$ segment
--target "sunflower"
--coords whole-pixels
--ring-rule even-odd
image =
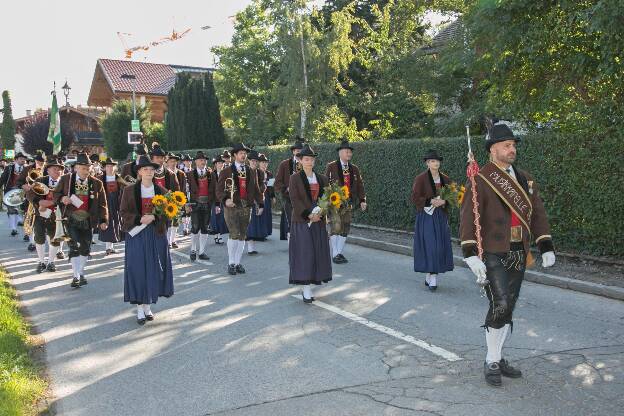
[[[154,206],[160,206],[164,205],[167,201],[166,197],[162,195],[155,195],[152,199],[152,201],[151,201]]]
[[[330,196],[330,201],[334,207],[338,208],[341,206],[341,202],[340,195],[337,193],[339,192],[333,192]]]
[[[460,192],[462,191],[458,192],[458,196],[457,197],[459,206],[460,205],[461,205],[463,201],[464,197],[464,192]]]
[[[341,190],[343,194],[345,199],[348,199],[350,195],[349,187],[345,185],[341,187]]]
[[[176,205],[181,206],[187,203],[187,199],[183,192],[178,191],[176,191],[172,193],[172,198]]]
[[[165,213],[168,218],[174,218],[178,213],[178,206],[174,204],[167,204],[165,208]]]

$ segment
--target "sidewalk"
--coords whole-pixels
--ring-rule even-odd
[[[530,269],[526,271],[525,278],[528,281],[611,298],[620,300],[624,300],[624,263],[612,263],[583,259],[576,259],[570,256],[557,255],[557,265],[547,269],[541,267],[541,258],[537,256],[535,265]],[[352,224],[351,231],[347,241],[348,243],[404,255],[412,256],[413,233],[400,230],[393,230],[359,224]],[[454,241],[453,246],[455,266],[460,267],[466,267],[459,244]],[[279,213],[274,213],[273,225],[279,228]]]

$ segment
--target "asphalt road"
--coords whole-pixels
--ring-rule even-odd
[[[123,303],[123,252],[104,258],[104,245],[94,245],[93,260],[87,264],[88,287],[70,289],[70,266],[67,261],[57,262],[58,272],[35,274],[36,261],[20,238],[11,238],[4,215],[0,220],[0,245],[3,260],[39,334],[44,338],[55,412],[60,415],[271,415],[617,415],[624,414],[624,302],[525,282],[516,310],[514,331],[503,355],[523,370],[525,377],[518,380],[504,379],[503,388],[490,388],[483,382],[484,338],[482,324],[487,306],[467,269],[460,268],[441,277],[435,294],[425,290],[423,275],[412,272],[411,257],[347,245],[348,265],[334,265],[334,280],[315,292],[318,302],[309,306],[296,297],[299,289],[288,285],[287,244],[272,236],[270,241],[258,244],[259,256],[242,258],[248,274],[232,277],[226,274],[226,247],[210,245],[211,261],[189,263],[187,241],[174,254],[175,295],[152,306],[157,320],[142,327],[137,326],[133,307]]]

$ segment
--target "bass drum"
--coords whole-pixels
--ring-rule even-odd
[[[25,199],[25,194],[24,190],[20,189],[14,189],[9,191],[5,194],[3,198],[3,202],[6,206],[11,207],[18,207],[24,203]]]

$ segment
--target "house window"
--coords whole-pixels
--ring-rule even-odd
[[[146,97],[144,96],[140,96],[140,102],[141,106],[145,106],[146,102]]]

